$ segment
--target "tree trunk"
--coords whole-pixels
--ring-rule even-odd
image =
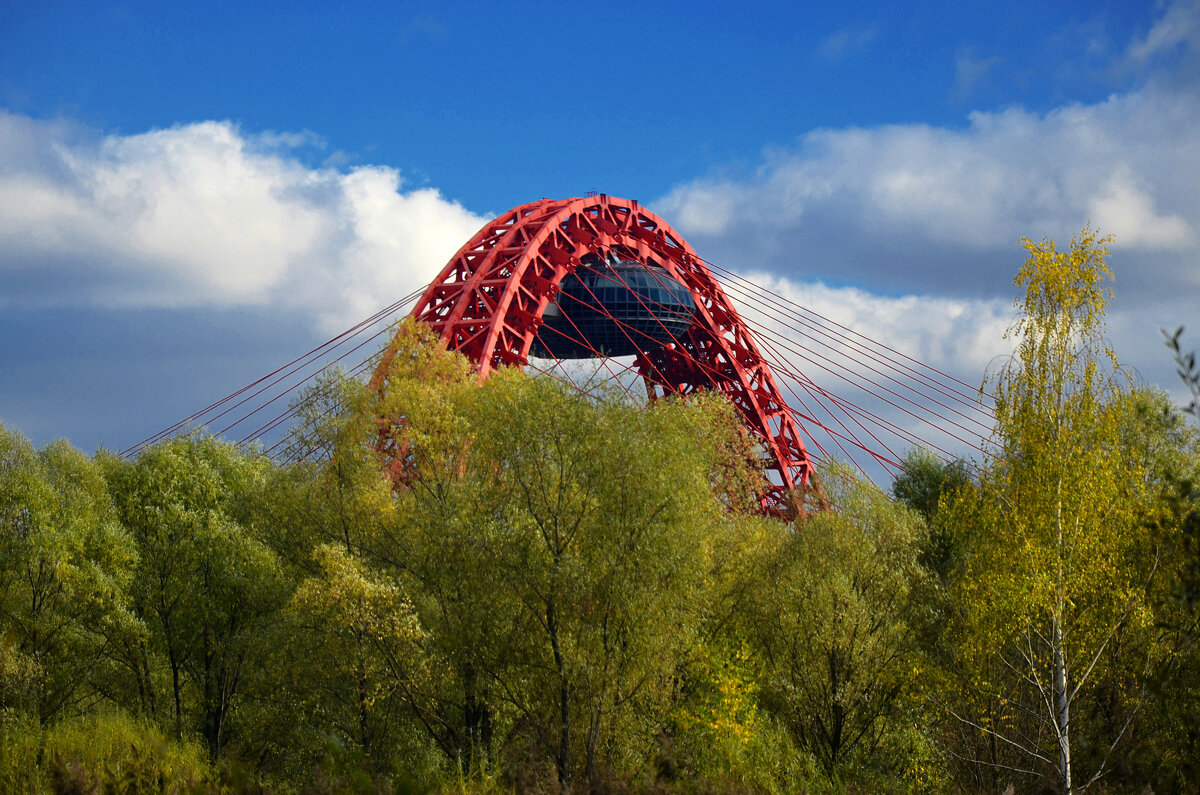
[[[1060,750],[1059,775],[1063,791],[1067,795],[1072,793],[1070,730],[1069,720],[1070,700],[1067,690],[1068,679],[1063,651],[1063,639],[1060,619],[1055,618],[1053,623],[1054,659],[1054,694],[1057,717]]]
[[[598,782],[596,759],[596,754],[600,732],[603,709],[602,698],[593,713],[591,726],[589,732],[586,753],[586,779],[594,784]]]
[[[1062,624],[1066,606],[1063,561],[1065,553],[1064,546],[1062,480],[1059,476],[1056,487],[1056,528],[1057,542],[1056,599],[1055,612],[1052,619],[1053,667],[1053,692],[1060,749],[1059,774],[1062,791],[1067,795],[1073,792],[1070,763],[1070,727],[1069,722],[1070,700],[1068,693],[1068,677],[1064,652],[1064,636]]]
[[[182,705],[180,671],[180,665],[173,652],[169,654],[169,664],[171,669],[174,700],[175,732],[176,739],[182,738]]]
[[[489,757],[491,746],[491,722],[490,709],[487,703],[486,692],[481,693],[479,679],[472,664],[468,663],[465,668],[463,677],[465,690],[464,719],[466,740],[468,747],[465,749],[469,771],[482,771]]]
[[[556,613],[552,599],[547,606],[546,626],[551,642],[555,662],[560,681],[559,695],[560,707],[560,734],[556,765],[560,785],[564,786],[569,782],[570,759],[570,728],[569,687],[565,667],[565,663],[558,638]]]
[[[370,727],[369,686],[364,663],[361,652],[363,638],[357,638],[358,646],[355,662],[355,673],[358,719],[358,735],[359,746],[365,756],[371,764],[375,761]]]

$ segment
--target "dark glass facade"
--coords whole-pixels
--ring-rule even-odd
[[[662,346],[685,334],[694,322],[695,305],[689,290],[660,267],[628,261],[586,264],[563,279],[560,292],[543,314],[544,323],[534,341],[530,355],[545,358],[574,359],[595,357],[597,351],[606,356],[624,356]]]

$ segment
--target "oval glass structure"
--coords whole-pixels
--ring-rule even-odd
[[[622,260],[607,262],[585,260],[583,266],[562,279],[560,292],[546,308],[541,326],[530,350],[531,355],[542,358],[576,359],[623,356],[662,347],[687,333],[695,321],[695,303],[689,290],[660,266]]]

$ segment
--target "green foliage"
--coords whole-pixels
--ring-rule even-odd
[[[893,483],[891,491],[894,497],[929,521],[935,517],[943,498],[970,484],[965,462],[959,461],[949,465],[926,448],[914,447],[904,457],[902,470]]]
[[[27,709],[45,720],[72,713],[105,696],[114,674],[106,653],[109,646],[139,636],[140,624],[130,612],[126,592],[138,556],[132,540],[116,519],[99,471],[88,458],[59,441],[36,452],[25,438],[0,426],[0,711]]]
[[[381,476],[382,464],[376,448],[381,430],[373,394],[360,383],[339,370],[322,376],[313,387],[306,391],[292,408],[297,410],[298,420],[289,437],[287,455],[298,458],[295,464],[270,471],[269,482],[253,506],[257,511],[255,524],[264,539],[297,575],[317,573],[319,567],[311,553],[322,544],[337,543],[349,550],[360,548],[366,539],[378,536],[378,526],[389,516],[392,497],[391,484]]]
[[[1138,411],[1126,434],[1130,448],[1138,450],[1145,465],[1147,488],[1157,497],[1142,507],[1141,532],[1145,553],[1157,563],[1157,571],[1149,586],[1146,599],[1153,613],[1155,626],[1144,707],[1131,729],[1131,741],[1118,765],[1121,775],[1128,780],[1150,781],[1156,791],[1189,791],[1200,785],[1200,684],[1200,612],[1196,609],[1200,586],[1200,497],[1196,485],[1200,480],[1200,432],[1172,408],[1166,394],[1139,390],[1134,396]]]
[[[140,556],[131,590],[137,610],[151,630],[149,646],[126,650],[138,677],[139,707],[152,715],[173,714],[176,734],[198,729],[214,759],[229,740],[230,721],[236,710],[241,689],[263,654],[262,640],[286,598],[285,581],[276,556],[242,520],[251,513],[246,505],[265,484],[268,463],[208,437],[188,437],[163,442],[143,453],[134,463],[111,463],[108,480],[122,521],[136,539]]]
[[[697,437],[689,429],[688,416],[703,408],[664,403],[642,412],[614,400],[596,406],[549,379],[496,379],[480,395],[492,392],[480,413],[479,459],[493,475],[491,489],[498,509],[489,527],[487,550],[500,576],[504,598],[513,601],[524,633],[527,657],[501,675],[504,684],[516,678],[534,685],[519,693],[509,684],[510,702],[535,730],[527,737],[533,746],[551,751],[561,780],[572,775],[574,757],[591,778],[600,764],[621,771],[639,762],[635,748],[658,727],[641,716],[661,712],[667,701],[673,661],[695,636],[704,599],[706,547],[713,523],[719,521]],[[650,432],[637,434],[639,423]]]
[[[555,381],[502,371],[476,386],[460,363],[430,361],[422,356],[397,356],[383,405],[386,415],[404,419],[395,425],[406,487],[397,496],[397,523],[369,552],[408,580],[422,624],[430,634],[429,655],[445,662],[449,676],[435,686],[437,695],[413,702],[446,752],[474,771],[502,759],[551,769],[560,782],[641,769],[672,694],[672,674],[679,656],[697,637],[716,539],[726,516],[710,481],[740,444],[724,407],[714,401],[662,402],[644,410],[615,399],[589,400]],[[430,390],[430,371],[441,388]],[[503,748],[493,745],[502,730]]]
[[[397,339],[389,375],[375,388],[356,394],[354,383],[339,379],[317,387],[325,404],[351,406],[350,413],[315,409],[300,434],[324,451],[319,464],[291,467],[268,478],[253,508],[253,526],[301,581],[282,620],[271,662],[289,660],[251,694],[246,720],[259,728],[270,773],[297,782],[316,765],[338,778],[350,763],[378,783],[403,774],[429,782],[439,755],[445,771],[483,782],[501,774],[515,785],[648,776],[676,695],[679,665],[699,642],[714,593],[739,581],[748,538],[729,511],[745,510],[753,487],[746,443],[729,406],[721,400],[664,401],[644,411],[616,398],[576,395],[559,383],[502,371],[480,385],[460,356],[445,353],[416,326]],[[776,752],[776,768],[791,769]]]
[[[481,383],[466,362],[413,323],[392,343],[387,373],[368,387],[339,373],[308,394],[289,444],[305,460],[281,467],[203,435],[164,441],[128,462],[102,452],[89,459],[60,442],[37,451],[19,435],[0,429],[0,791],[583,791],[740,792],[1067,789],[1066,761],[1112,791],[1195,789],[1200,693],[1199,436],[1160,393],[1132,387],[1103,343],[1104,242],[1087,229],[1067,253],[1029,241],[1014,359],[996,376],[998,423],[988,462],[945,465],[925,451],[911,450],[889,498],[836,465],[821,474],[834,510],[787,524],[753,513],[760,476],[733,406],[705,394],[638,407],[601,389],[582,396],[558,382],[503,369]]]
[[[319,764],[334,749],[353,749],[363,770],[373,776],[383,776],[429,751],[404,734],[404,694],[421,690],[429,675],[421,646],[425,638],[411,605],[394,580],[368,569],[342,547],[324,544],[315,551],[320,573],[302,581],[283,615],[289,663],[284,686],[300,702],[288,704],[285,717],[293,721],[292,743],[309,744],[309,764]],[[297,707],[303,718],[296,722]]]
[[[966,697],[949,708],[976,743],[964,755],[976,760],[973,786],[999,786],[997,776],[1027,776],[1070,791],[1083,768],[1083,782],[1097,780],[1140,706],[1140,690],[1153,620],[1144,593],[1156,563],[1139,544],[1139,515],[1149,499],[1147,461],[1126,431],[1138,424],[1138,401],[1103,337],[1104,307],[1111,297],[1104,239],[1086,228],[1066,252],[1058,252],[1053,243],[1024,241],[1030,256],[1014,282],[1025,289],[1021,316],[1008,333],[1018,342],[1015,356],[994,380],[997,420],[992,459],[984,467],[978,490],[960,491],[947,520],[973,529],[972,544],[953,589],[955,657]]]
[[[761,705],[762,665],[753,646],[744,640],[735,649],[720,640],[697,646],[681,673],[682,691],[670,715],[657,763],[659,780],[667,783],[691,780],[705,781],[717,791],[791,792],[810,787],[821,789],[827,782],[813,755],[797,746],[785,727]]]
[[[169,739],[152,721],[132,718],[120,712],[98,712],[68,719],[44,730],[33,722],[0,722],[0,790],[7,793],[98,792],[166,792],[195,793],[220,791],[220,781],[216,771],[208,763],[204,749],[197,743]]]
[[[923,448],[913,448],[904,456],[902,472],[895,478],[892,488],[893,496],[923,517],[929,530],[920,558],[922,565],[936,577],[939,585],[947,581],[958,564],[967,541],[964,528],[956,523],[943,521],[939,513],[946,500],[955,498],[959,491],[974,487],[966,463],[961,460],[947,464],[934,454]]]
[[[1197,369],[1195,351],[1184,353],[1180,344],[1180,339],[1184,331],[1184,327],[1179,325],[1173,333],[1168,333],[1165,329],[1161,330],[1166,342],[1167,347],[1173,352],[1178,376],[1188,389],[1192,399],[1190,403],[1182,410],[1200,420],[1200,370]]]
[[[745,625],[762,657],[763,671],[760,678],[764,705],[815,758],[831,781],[847,776],[900,775],[917,763],[906,757],[905,744],[894,732],[895,724],[915,708],[923,664],[913,633],[914,596],[926,576],[918,561],[926,529],[916,514],[892,502],[871,485],[856,481],[846,469],[834,468],[823,476],[827,495],[839,510],[811,517],[788,538],[763,572],[752,597],[745,604]]]

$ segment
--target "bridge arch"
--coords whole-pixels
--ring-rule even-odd
[[[415,305],[411,315],[433,329],[447,348],[465,354],[481,377],[500,366],[525,366],[546,322],[548,309],[564,299],[564,278],[595,268],[597,262],[616,260],[655,267],[686,288],[695,304],[691,322],[683,333],[673,333],[666,343],[652,340],[642,331],[612,317],[637,351],[634,365],[651,399],[709,388],[723,394],[733,403],[762,454],[761,466],[768,482],[760,496],[762,511],[789,518],[806,509],[806,500],[820,502],[810,458],[793,411],[786,403],[753,335],[703,261],[679,234],[663,220],[631,200],[602,195],[558,200],[544,199],[515,207],[484,225],[449,261]],[[377,388],[388,370],[397,346],[387,346],[371,381]],[[554,349],[548,333],[540,337],[541,348]]]

